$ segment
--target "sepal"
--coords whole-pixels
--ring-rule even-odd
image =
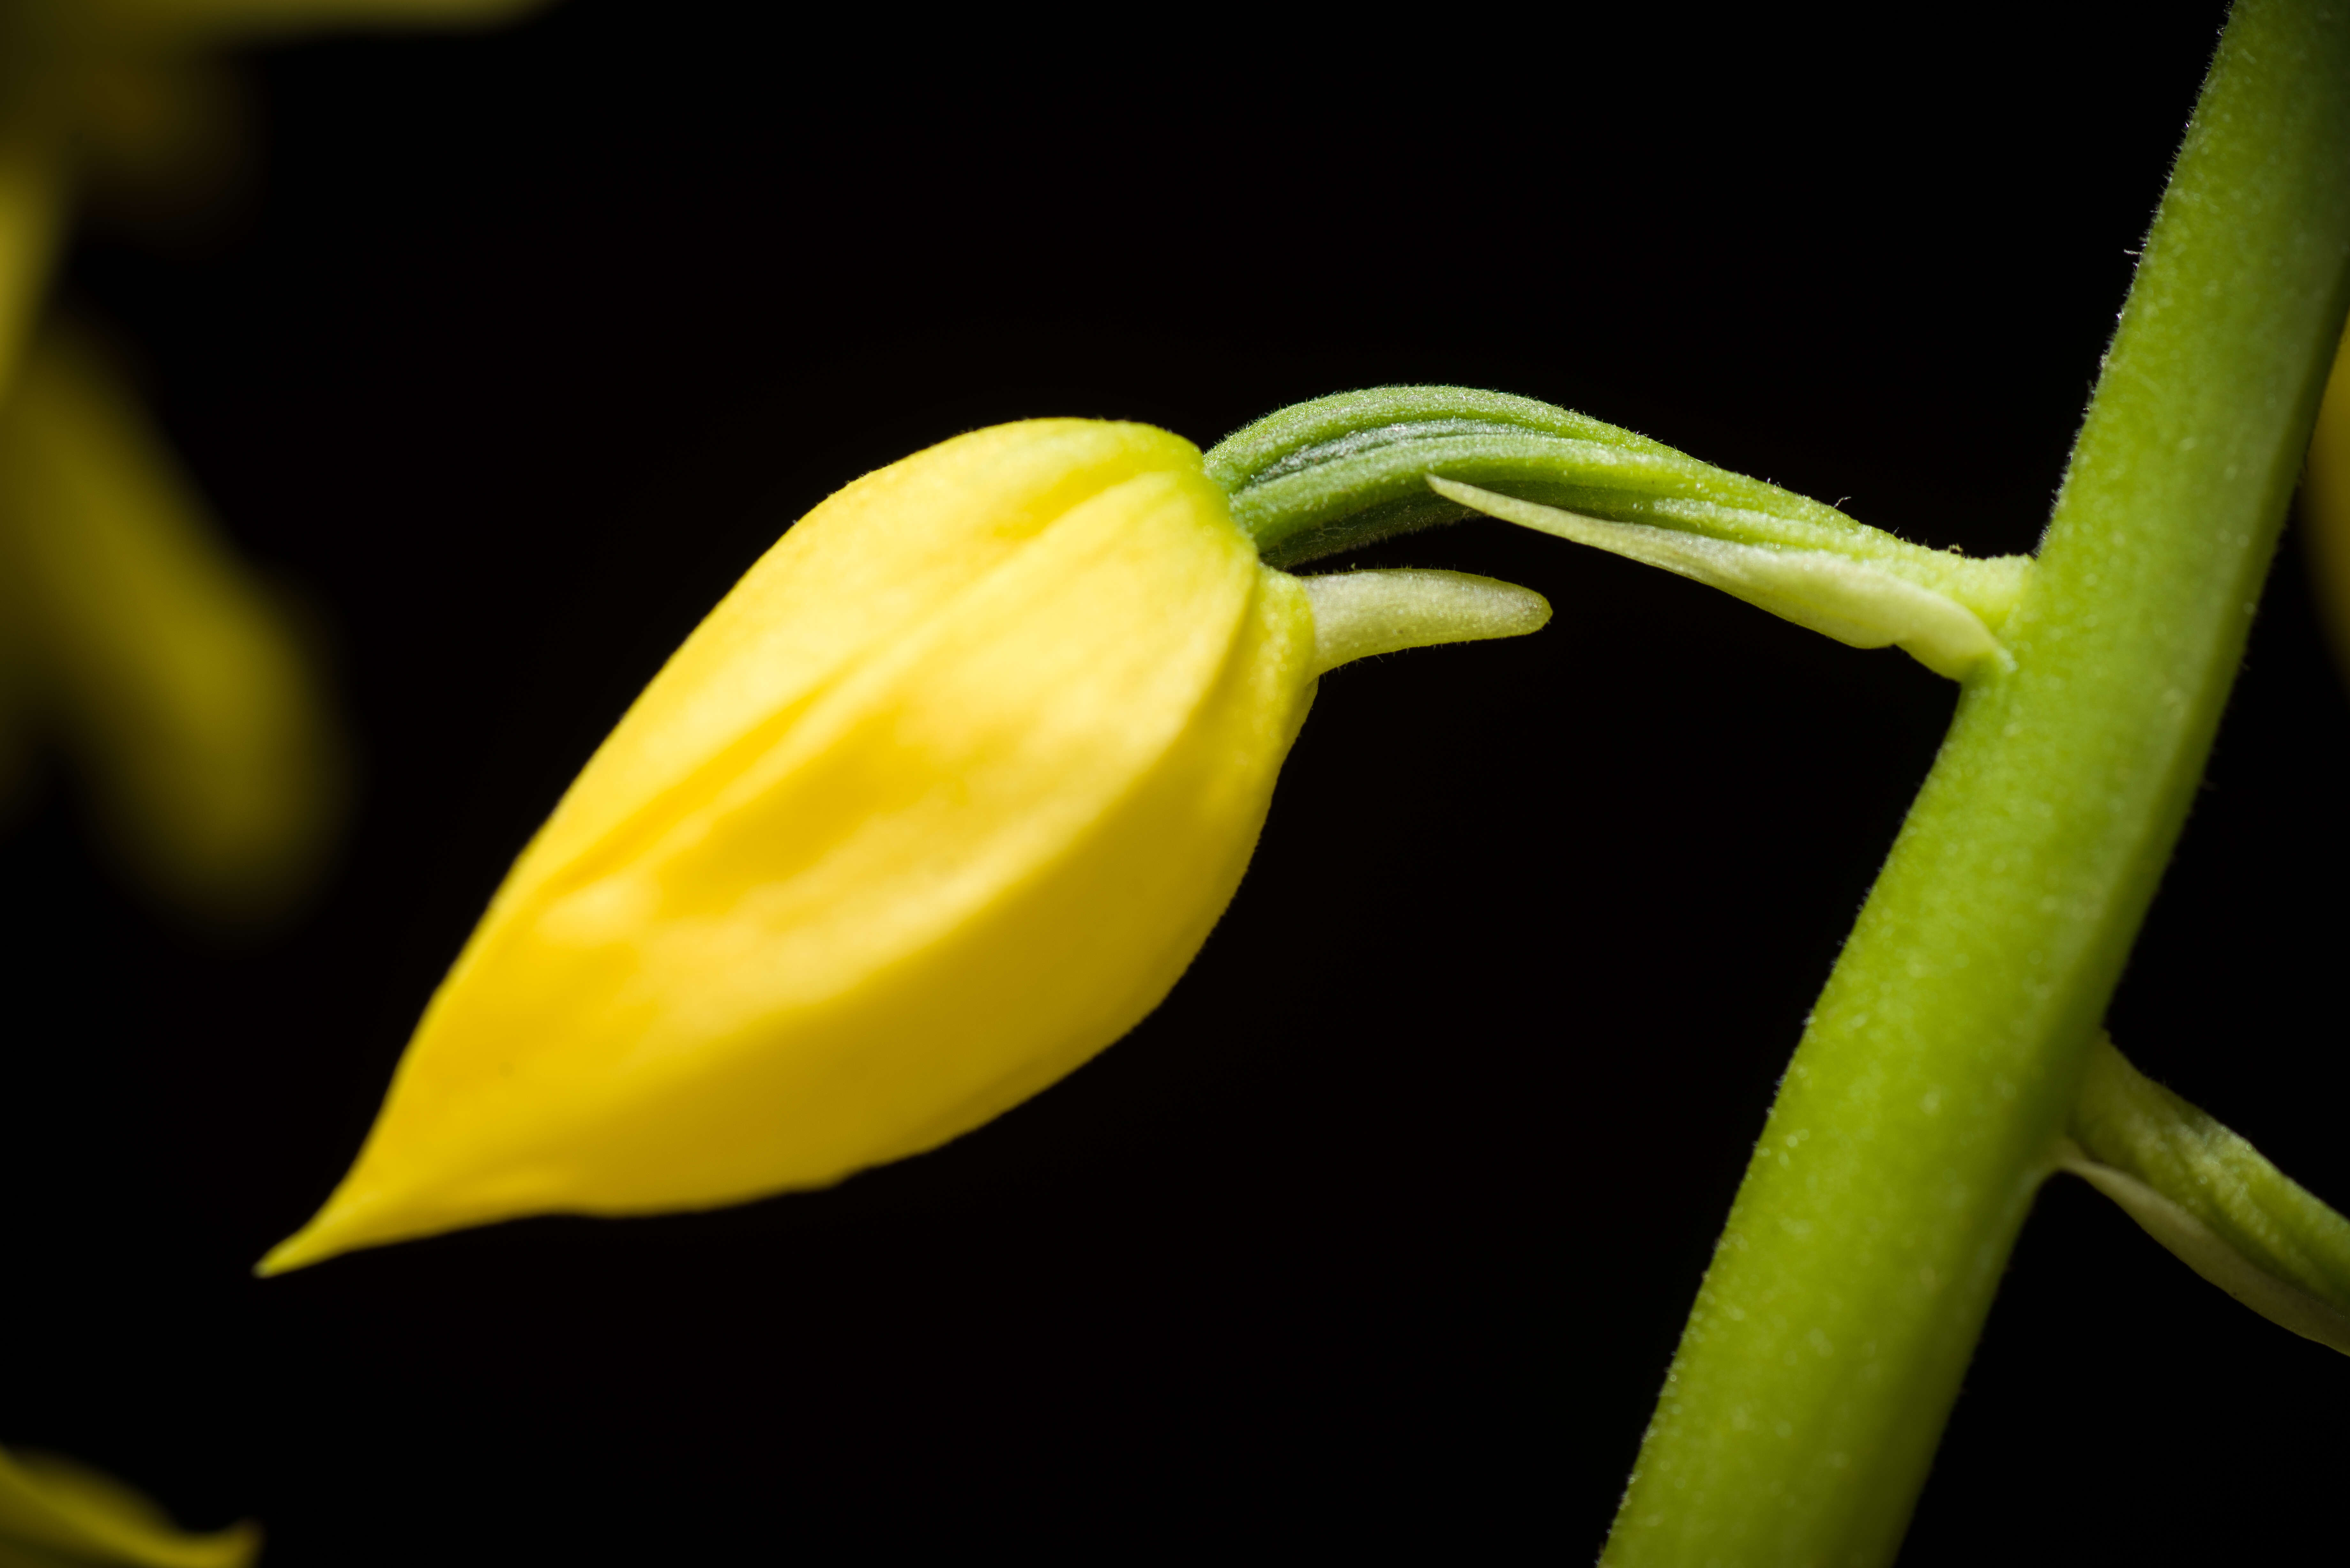
[[[1313,611],[1315,635],[1312,673],[1316,676],[1357,659],[1410,649],[1526,635],[1541,628],[1552,617],[1549,603],[1534,591],[1492,578],[1444,570],[1391,569],[1320,575],[1298,579]]]

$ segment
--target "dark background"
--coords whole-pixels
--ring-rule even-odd
[[[1488,523],[1414,537],[1373,554],[1525,581],[1559,612],[1539,638],[1393,658],[1326,681],[1238,901],[1170,1002],[1124,1044],[1041,1099],[941,1152],[820,1194],[648,1222],[532,1221],[365,1254],[263,1284],[244,1270],[320,1200],[354,1151],[414,1016],[514,852],[660,658],[789,519],[856,474],[966,428],[1033,414],[1135,417],[1202,442],[1292,400],[1376,382],[1442,379],[1534,395],[1613,420],[1936,545],[2015,551],[2033,543],[2222,12],[2220,5],[1986,8],[1870,25],[1563,8],[1524,32],[1456,7],[1315,39],[1174,16],[1038,22],[646,0],[579,0],[504,35],[308,43],[254,57],[266,161],[241,206],[201,244],[85,237],[68,268],[73,296],[135,348],[160,416],[243,549],[305,590],[330,634],[363,773],[348,846],[315,905],[273,939],[232,945],[155,916],[109,876],[59,774],[0,841],[9,1072],[0,1097],[0,1189],[9,1194],[0,1438],[77,1453],[149,1486],[191,1523],[263,1517],[273,1564],[844,1561],[946,1540],[1117,1559],[1263,1541],[1473,1560],[1596,1552],[1707,1252],[1803,1017],[1946,723],[1956,690],[1895,652],[1855,653],[1693,586]],[[2281,1560],[2337,1510],[2350,1366],[2235,1307],[2077,1184],[2054,1185],[2026,1230],[1903,1561]],[[2124,1048],[2335,1199],[2350,1198],[2337,970],[2350,721],[2290,537],[2200,803],[2112,1017]]]

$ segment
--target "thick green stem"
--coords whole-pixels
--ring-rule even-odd
[[[1877,1564],[1898,1543],[2019,1226],[2055,1157],[2090,1045],[2199,777],[2301,459],[2350,282],[2350,9],[2336,0],[2243,0],[2231,17],[2157,219],[2026,595],[2001,635],[2016,667],[1978,666],[1943,748],[1804,1034],[1698,1297],[1605,1554],[1611,1564]]]

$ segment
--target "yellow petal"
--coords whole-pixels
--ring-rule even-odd
[[[105,1474],[55,1456],[0,1449],[0,1563],[66,1562],[140,1568],[242,1568],[254,1560],[260,1545],[260,1531],[249,1522],[207,1535],[181,1532],[151,1501]]]
[[[358,1163],[317,1219],[264,1263],[272,1272],[357,1247],[535,1211],[624,1213],[705,1207],[827,1182],[944,1143],[1065,1075],[1139,1022],[1186,967],[1238,884],[1312,688],[1314,619],[1296,580],[1261,566],[1188,442],[1140,427],[1054,420],[977,431],[852,484],[789,532],[677,654],[591,763],[515,870],[428,1011]]]

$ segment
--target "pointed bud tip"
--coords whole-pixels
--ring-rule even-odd
[[[256,1278],[271,1278],[323,1261],[333,1254],[334,1249],[318,1244],[312,1236],[312,1228],[306,1228],[272,1248],[254,1267],[253,1272]]]
[[[253,1268],[256,1278],[268,1278],[315,1265],[337,1256],[390,1239],[365,1227],[354,1213],[355,1208],[339,1190],[309,1221],[269,1251]]]

